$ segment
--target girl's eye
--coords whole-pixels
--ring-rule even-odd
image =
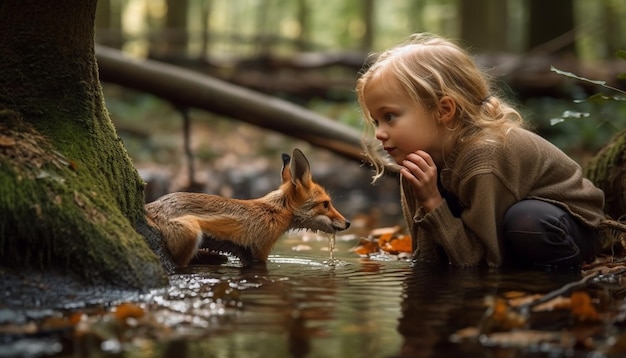
[[[378,128],[379,126],[379,121],[377,120],[373,120],[372,122],[375,128]]]
[[[385,121],[389,122],[390,121],[391,121],[397,117],[394,113],[385,113],[384,116]]]

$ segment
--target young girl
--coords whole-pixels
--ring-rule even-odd
[[[403,212],[412,237],[414,260],[449,262],[453,265],[466,266],[486,264],[492,267],[507,265],[576,267],[594,258],[598,241],[596,228],[603,218],[604,193],[583,177],[581,167],[559,149],[541,137],[523,128],[523,121],[519,113],[497,95],[487,75],[478,68],[468,53],[452,42],[430,34],[415,34],[408,42],[383,52],[358,80],[356,89],[360,106],[366,118],[364,146],[376,170],[374,181],[381,176],[386,165],[399,170]]]

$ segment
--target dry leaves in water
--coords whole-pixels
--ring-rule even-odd
[[[370,257],[370,256],[382,254],[397,255],[398,257],[409,256],[412,251],[412,245],[410,235],[403,234],[399,226],[393,226],[395,227],[380,228],[371,231],[368,237],[360,239],[356,247],[351,250],[361,256]]]
[[[487,347],[515,348],[565,352],[574,349],[595,352],[599,354],[626,354],[626,334],[619,334],[626,320],[618,307],[622,300],[610,294],[611,288],[602,283],[607,279],[597,271],[580,280],[566,285],[545,295],[516,292],[508,292],[496,297],[490,296],[485,298],[486,308],[482,318],[476,327],[468,327],[457,331],[449,338],[453,342],[476,342]]]

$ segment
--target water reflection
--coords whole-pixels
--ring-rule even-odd
[[[293,259],[277,255],[273,256],[265,269],[242,270],[235,267],[216,267],[197,268],[193,276],[184,274],[174,277],[173,286],[178,286],[177,279],[188,281],[189,277],[201,278],[210,285],[215,279],[227,279],[231,286],[238,287],[240,304],[235,326],[225,332],[223,324],[208,341],[190,341],[188,352],[199,350],[216,355],[231,354],[238,356],[266,356],[281,357],[378,356],[395,354],[399,341],[396,329],[402,287],[401,282],[409,271],[407,262],[379,262],[363,260],[343,254],[339,266],[323,265],[323,257],[316,256]],[[169,295],[175,299],[172,304],[177,305],[181,295]]]
[[[330,267],[323,264],[323,257],[310,257],[290,258],[274,255],[267,267],[262,269],[244,270],[234,267],[209,267],[197,270],[193,276],[182,275],[174,280],[203,280],[209,284],[215,280],[228,280],[229,286],[238,288],[238,310],[231,325],[226,325],[222,319],[206,340],[188,340],[188,357],[196,357],[200,354],[243,356],[302,357],[491,357],[500,353],[507,355],[519,353],[514,349],[489,349],[474,343],[455,344],[449,340],[450,335],[460,329],[478,324],[485,310],[484,297],[513,290],[537,293],[545,293],[579,278],[577,273],[509,272],[481,269],[463,269],[422,264],[411,267],[407,261],[380,261],[356,258],[341,253],[342,266]],[[177,296],[172,294],[172,304],[179,304]],[[184,283],[194,290],[199,291],[197,285]]]
[[[317,243],[307,242],[313,249],[295,254],[291,249],[293,242],[284,242],[278,246],[266,267],[241,268],[234,264],[218,266],[199,266],[183,270],[172,276],[170,287],[139,297],[131,297],[146,311],[146,316],[125,328],[121,337],[117,330],[99,340],[85,340],[67,343],[67,336],[55,340],[53,335],[40,335],[19,340],[6,339],[0,341],[0,358],[9,347],[15,349],[25,342],[43,345],[40,356],[63,343],[59,356],[131,353],[139,357],[460,357],[518,356],[515,350],[485,348],[475,343],[452,344],[448,337],[459,329],[478,325],[485,310],[483,297],[513,290],[531,293],[546,293],[580,278],[576,273],[512,272],[443,267],[423,264],[412,266],[405,260],[363,259],[348,251],[356,242],[338,240],[336,258],[340,264],[334,266],[324,265],[329,253],[321,249],[329,244],[325,239]],[[108,323],[95,314],[91,328],[101,334]],[[39,316],[58,315],[53,307],[43,307]]]
[[[449,339],[450,335],[460,329],[478,325],[485,310],[484,297],[491,295],[499,295],[511,291],[523,291],[531,293],[545,293],[579,279],[579,274],[574,272],[504,271],[497,271],[486,269],[469,269],[437,266],[421,263],[414,266],[404,282],[403,298],[401,306],[402,313],[399,320],[398,331],[404,338],[398,356],[405,357],[470,357],[519,356],[516,349],[487,348],[476,343],[454,344]]]

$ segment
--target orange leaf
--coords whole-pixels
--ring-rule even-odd
[[[385,246],[388,242],[392,240],[393,234],[394,233],[384,233],[386,234],[382,234],[378,239],[378,245],[381,247]]]
[[[526,323],[526,318],[522,315],[514,310],[511,310],[510,307],[505,299],[497,297],[490,296],[485,298],[488,307],[483,317],[480,327],[481,333],[489,334],[498,331],[510,331],[511,329],[523,327]]]
[[[412,253],[412,241],[410,235],[398,237],[391,240],[382,247],[384,250],[393,254],[397,254],[403,252],[408,253]]]
[[[45,319],[41,324],[40,328],[45,331],[49,330],[53,330],[71,328],[76,325],[67,317],[57,317],[53,316]]]
[[[75,312],[68,318],[70,323],[74,325],[76,325],[85,318],[85,315],[81,312]]]
[[[590,296],[586,292],[582,291],[574,291],[571,296],[571,310],[573,315],[581,321],[585,321],[589,320],[596,321],[600,319],[599,314],[593,305],[592,305]]]
[[[143,309],[137,305],[132,303],[121,303],[116,309],[114,313],[115,317],[120,321],[124,321],[129,318],[133,318],[137,319],[143,317],[144,313],[145,313]]]
[[[2,135],[1,137],[0,135],[0,146],[5,147],[14,146],[16,143],[15,139],[13,138]]]
[[[359,255],[368,255],[379,252],[379,248],[378,246],[375,242],[367,240],[362,240],[357,247],[356,247],[352,250]]]

